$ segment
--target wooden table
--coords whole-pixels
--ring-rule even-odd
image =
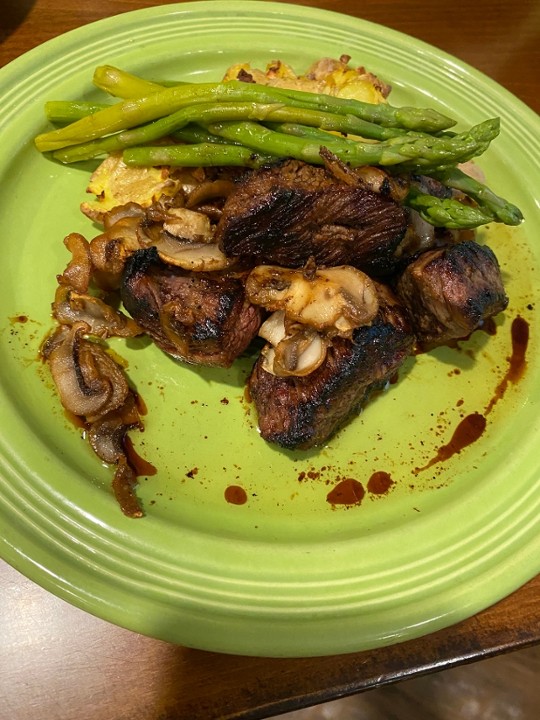
[[[79,720],[210,720],[214,718],[262,718],[436,670],[540,642],[540,575],[502,602],[459,625],[423,638],[380,650],[327,658],[282,660],[224,656],[174,646],[114,627],[73,607],[36,586],[7,565],[0,562],[0,715],[13,720],[64,720],[75,717]],[[436,0],[361,0],[313,0],[300,3],[327,8],[381,23],[430,42],[486,73],[538,112],[539,108],[540,5],[534,0],[509,3],[504,0],[455,0],[450,4]],[[157,0],[3,0],[0,21],[0,66],[37,45],[65,31],[110,15],[163,3]]]

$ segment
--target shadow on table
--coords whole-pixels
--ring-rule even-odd
[[[0,25],[0,41],[4,40],[11,35],[22,22],[35,4],[35,0],[4,0],[1,13],[2,15]]]

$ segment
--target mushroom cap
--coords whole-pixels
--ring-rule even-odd
[[[378,311],[378,298],[374,282],[365,274],[352,266],[339,266],[315,270],[309,273],[303,271],[262,264],[251,271],[246,282],[246,296],[251,303],[264,306],[269,311],[282,310],[288,320],[301,323],[329,335],[349,336],[355,328],[371,323]]]

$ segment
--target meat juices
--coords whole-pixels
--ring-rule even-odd
[[[388,288],[378,284],[380,310],[372,324],[355,329],[351,340],[339,337],[335,338],[323,365],[308,375],[301,377],[277,377],[264,370],[261,358],[257,360],[248,382],[249,393],[257,408],[259,428],[264,439],[286,448],[307,449],[324,443],[352,416],[359,411],[373,391],[383,388],[413,349],[414,338],[405,313]]]
[[[126,309],[161,349],[178,359],[188,362],[209,366],[229,367],[246,348],[255,336],[261,323],[260,310],[246,301],[243,286],[239,279],[225,273],[193,273],[161,262],[155,247],[135,252],[126,263],[121,289],[122,300]]]

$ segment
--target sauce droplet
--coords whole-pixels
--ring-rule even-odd
[[[236,505],[244,505],[247,501],[247,494],[244,488],[240,486],[236,485],[231,485],[226,488],[224,493],[225,499],[228,503]]]
[[[394,484],[390,474],[384,471],[377,471],[372,474],[367,484],[367,488],[368,492],[378,495],[386,494]]]
[[[413,472],[416,474],[431,467],[436,464],[447,460],[480,438],[484,431],[486,426],[486,420],[484,416],[476,412],[465,416],[458,425],[449,443],[442,446],[438,449],[437,453],[427,464],[422,467],[415,468]]]
[[[364,497],[365,493],[364,487],[359,481],[352,478],[345,478],[338,483],[327,495],[327,502],[333,505],[360,505]]]

